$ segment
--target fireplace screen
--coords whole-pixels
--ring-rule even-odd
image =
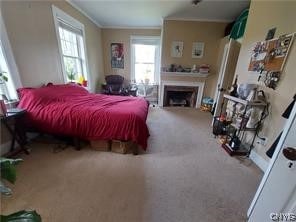
[[[197,95],[198,91],[198,87],[177,86],[176,86],[165,86],[164,89],[164,106],[176,106],[191,107],[195,107],[196,103]]]

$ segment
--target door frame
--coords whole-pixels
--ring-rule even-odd
[[[286,121],[282,135],[275,150],[271,160],[270,159],[269,165],[263,177],[257,190],[249,208],[247,214],[248,219],[251,215],[253,211],[258,199],[262,192],[266,182],[268,179],[275,163],[282,150],[284,143],[289,132],[292,126],[292,124],[296,118],[296,106],[295,104],[288,120]]]
[[[229,55],[230,48],[232,39],[230,39],[230,41],[225,44],[224,47],[222,59],[220,67],[218,81],[217,80],[216,90],[214,98],[214,103],[216,107],[215,108],[214,116],[216,116],[217,112],[219,96],[220,96],[221,92],[219,89],[221,86],[221,80],[222,82],[225,76],[225,72],[226,68],[225,60],[226,62]]]

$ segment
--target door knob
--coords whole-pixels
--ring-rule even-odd
[[[292,161],[296,161],[296,149],[291,147],[286,147],[288,148],[285,148],[282,150],[283,154],[287,159]]]

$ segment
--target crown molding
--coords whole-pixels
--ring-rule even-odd
[[[160,26],[146,26],[148,27],[142,26],[103,26],[102,29],[162,29],[162,27]]]
[[[166,17],[168,18],[164,18],[164,20],[169,20],[169,21],[173,20],[178,21],[189,21],[204,22],[218,22],[223,23],[228,22],[226,23],[232,22],[235,20],[223,19],[206,19],[190,18],[186,18],[170,17]]]
[[[70,0],[66,0],[66,2],[67,2],[73,7],[81,13],[96,25],[97,27],[102,28],[104,27],[92,18],[84,11],[75,3]]]

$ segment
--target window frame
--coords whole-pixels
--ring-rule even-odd
[[[81,44],[80,40],[76,34],[75,38],[76,38],[77,55],[78,56],[73,56],[64,54],[62,51],[61,55],[63,63],[64,62],[64,58],[77,59],[79,62],[80,69],[81,69],[83,73],[88,73],[86,69],[86,67],[84,67],[83,60],[85,60],[85,58],[83,58],[83,55],[81,51],[81,47],[84,47]],[[61,41],[63,40],[66,41],[68,40],[62,39],[61,38],[59,33],[60,42]],[[88,79],[88,76],[86,76],[86,79]],[[64,30],[68,31],[69,30],[64,29]],[[62,28],[60,27],[59,27],[57,28]],[[66,78],[68,77],[66,76],[65,76]]]
[[[78,57],[80,58],[73,57],[75,59],[79,59],[81,64],[81,69],[87,73],[83,73],[86,77],[88,84],[87,88],[90,90],[91,82],[90,74],[89,70],[87,54],[85,29],[83,24],[66,13],[60,9],[53,5],[52,6],[52,11],[53,15],[56,34],[57,39],[60,58],[61,64],[62,74],[64,82],[66,84],[68,80],[64,62],[64,57],[73,58],[71,57],[73,56],[64,55],[62,49],[61,40],[59,32],[59,19],[72,26],[77,29],[81,30],[82,32],[82,46],[79,40],[76,35],[76,39],[78,47],[78,55],[81,54],[81,49],[83,46],[84,56]],[[85,64],[84,65],[83,63],[83,58],[85,62]],[[65,29],[69,32],[70,30]],[[85,69],[83,66],[85,65]]]
[[[140,45],[142,40],[143,44],[145,42],[151,42],[151,44],[145,44],[148,45],[154,45],[156,46],[155,55],[154,66],[155,64],[154,71],[154,83],[158,84],[159,83],[160,73],[160,62],[161,64],[160,57],[161,57],[160,52],[161,37],[159,36],[136,36],[134,35],[130,36],[130,40],[131,60],[131,79],[132,81],[136,81],[135,76],[135,67],[136,63],[135,52],[135,47],[133,42],[138,40]],[[153,64],[151,63],[146,63],[149,64]]]
[[[0,47],[2,47],[3,54],[8,70],[7,70],[9,77],[8,81],[11,81],[11,84],[13,87],[13,89],[10,89],[14,92],[10,92],[9,86],[8,88],[6,83],[5,82],[5,87],[7,88],[9,95],[9,97],[14,97],[11,99],[14,99],[19,100],[18,95],[16,90],[23,87],[20,77],[19,73],[18,68],[15,61],[11,46],[7,33],[7,32],[1,13],[0,14],[0,31],[1,29],[0,36]],[[2,70],[0,71],[4,71],[6,70]]]

